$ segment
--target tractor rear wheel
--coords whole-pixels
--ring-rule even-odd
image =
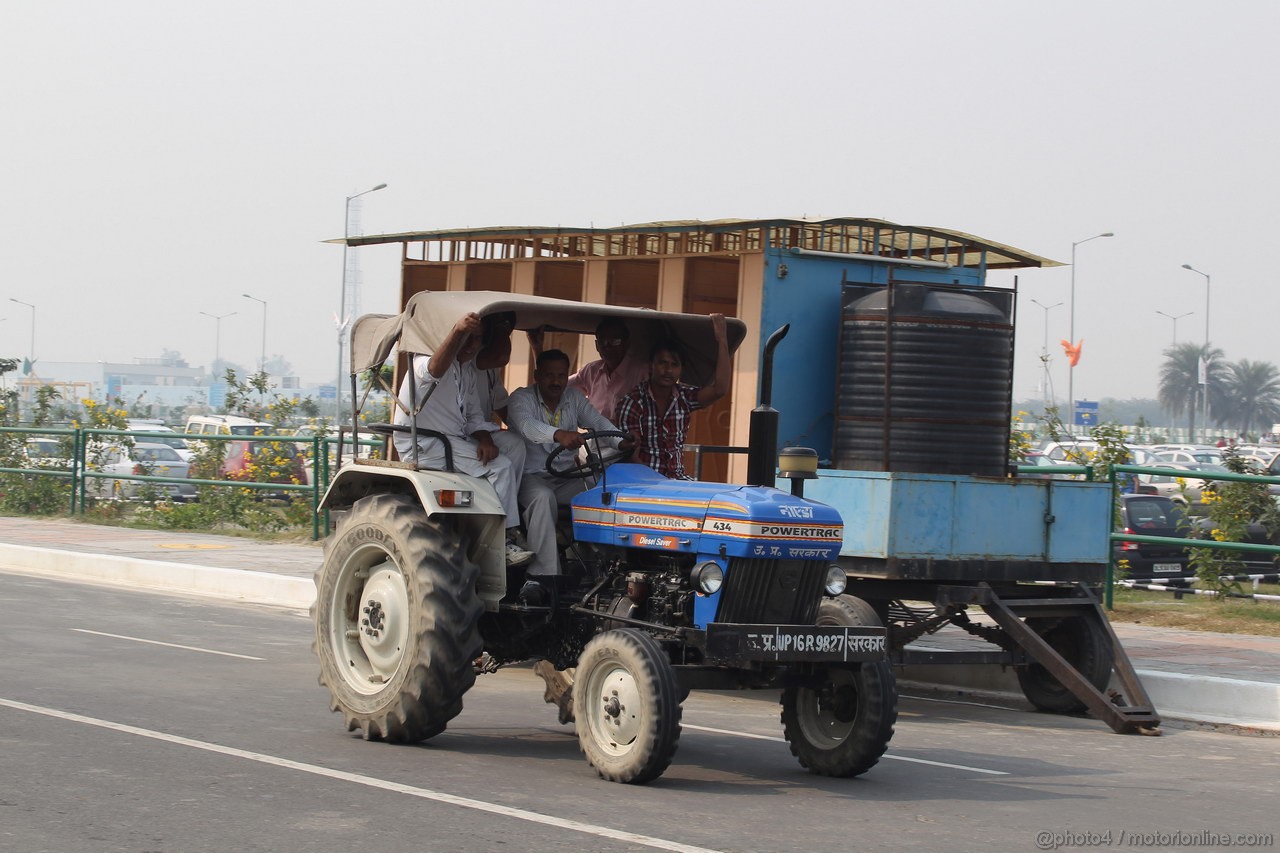
[[[327,545],[323,564],[316,576],[317,600],[314,609],[316,651],[321,663],[319,681],[330,690],[331,710],[342,712],[348,731],[360,730],[366,739],[412,744],[439,734],[462,709],[462,696],[475,682],[473,663],[483,647],[478,627],[482,607],[476,592],[478,567],[466,557],[465,542],[455,530],[429,519],[418,504],[404,495],[374,495],[358,501]]]
[[[872,768],[884,753],[893,735],[897,711],[896,680],[887,661],[863,662],[855,668],[835,668],[822,673],[809,685],[786,687],[781,698],[784,735],[800,764],[814,774],[835,777],[858,776]],[[816,624],[852,627],[878,626],[880,621],[869,604],[851,596],[823,599]]]
[[[673,667],[660,645],[650,635],[630,627],[601,633],[588,642],[578,660],[573,690],[576,729],[583,754],[601,777],[614,782],[642,784],[659,777],[672,762],[681,730],[680,692]]]

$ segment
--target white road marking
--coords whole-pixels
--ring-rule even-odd
[[[58,710],[0,698],[0,706],[110,730],[250,761],[415,797],[543,825],[582,833],[625,843],[636,844],[677,853],[719,853],[710,849],[538,813],[338,770],[231,747],[191,739]]]
[[[1008,772],[908,757],[885,754],[884,759],[901,761],[991,775],[1010,775]],[[786,743],[784,737],[773,736],[742,732],[682,723],[682,728],[746,738]]]
[[[147,639],[114,634],[84,629],[72,628],[71,631],[88,634],[161,646],[211,654],[255,661],[265,661],[265,658],[256,657],[204,648],[169,643]]]

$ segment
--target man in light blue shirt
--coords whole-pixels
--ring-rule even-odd
[[[567,386],[571,359],[561,350],[546,350],[537,356],[533,385],[516,391],[510,395],[508,410],[511,427],[526,441],[526,463],[519,489],[518,498],[525,525],[527,546],[536,554],[527,572],[533,582],[560,575],[556,546],[555,524],[560,504],[568,502],[587,487],[586,479],[559,479],[545,470],[546,459],[558,446],[574,452],[584,444],[579,429],[616,430],[615,426],[594,408],[582,392]],[[602,444],[625,451],[634,447],[632,439],[601,439]],[[529,595],[521,594],[533,603],[538,590],[528,589]]]

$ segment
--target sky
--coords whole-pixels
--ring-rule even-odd
[[[1203,342],[1209,289],[1210,339],[1229,358],[1280,362],[1274,331],[1279,298],[1266,284],[1280,211],[1277,165],[1280,4],[1268,2],[934,2],[554,2],[218,2],[0,0],[0,356],[27,356],[35,318],[35,355],[42,361],[130,361],[177,350],[194,366],[222,358],[255,366],[265,332],[268,357],[284,356],[306,383],[335,380],[343,250],[325,240],[341,236],[346,198],[383,182],[389,186],[354,201],[363,234],[490,225],[613,225],[671,219],[852,216],[956,229],[1068,263],[1075,245],[1074,329],[1084,345],[1073,383],[1077,399],[1151,397],[1176,323],[1179,341]],[[1054,394],[1065,400],[1068,379],[1060,345],[1070,330],[1072,271],[1067,267],[1020,271],[1014,399],[1039,397],[1046,332]],[[357,248],[363,312],[396,311],[398,245]],[[988,283],[1011,287],[1015,275],[999,272]]]

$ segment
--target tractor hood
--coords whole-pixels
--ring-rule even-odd
[[[577,540],[631,548],[677,551],[713,556],[788,559],[835,559],[841,546],[844,528],[838,512],[829,506],[768,487],[671,480],[640,464],[617,464],[608,469],[606,483],[581,494],[573,502],[574,535]]]

